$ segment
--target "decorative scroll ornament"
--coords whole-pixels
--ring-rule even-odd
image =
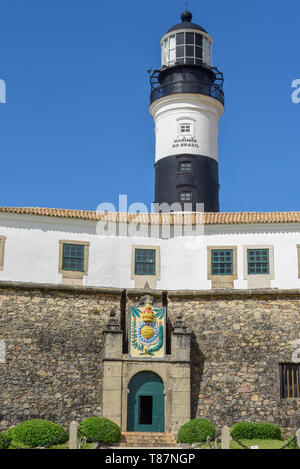
[[[148,358],[152,357],[164,359],[165,354],[165,340],[166,318],[166,309],[152,308],[149,300],[146,300],[145,306],[141,307],[130,307],[130,327],[129,331],[130,355],[133,358]]]

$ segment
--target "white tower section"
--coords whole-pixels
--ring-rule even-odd
[[[171,155],[179,155],[183,153],[194,155],[204,155],[218,161],[218,139],[220,118],[224,111],[223,105],[218,101],[205,95],[197,94],[177,94],[162,98],[152,104],[150,110],[154,120],[155,126],[156,143],[155,152],[155,162]]]

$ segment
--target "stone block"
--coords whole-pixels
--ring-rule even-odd
[[[228,426],[224,426],[222,429],[221,438],[221,446],[222,450],[230,449],[230,439],[231,441],[230,429]]]
[[[114,362],[104,362],[103,371],[103,378],[117,378],[121,376],[122,374],[122,363]]]
[[[73,449],[77,450],[79,446],[78,435],[78,422],[74,421],[72,422],[71,423],[69,429],[69,449]]]
[[[121,383],[122,379],[120,374],[119,377],[109,378],[111,377],[105,377],[103,380],[103,391],[115,391],[121,393]]]
[[[177,391],[174,392],[190,392],[190,380],[187,378],[173,378],[172,381],[172,389]]]

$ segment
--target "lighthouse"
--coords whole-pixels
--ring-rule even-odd
[[[161,68],[150,73],[151,92],[150,105],[150,112],[154,119],[156,140],[155,155],[155,204],[180,204],[183,210],[190,206],[192,211],[200,211],[203,203],[205,212],[219,212],[218,134],[220,118],[224,111],[223,74],[217,68],[212,66],[212,37],[200,26],[192,22],[192,14],[186,10],[181,16],[181,22],[170,29],[161,39]]]

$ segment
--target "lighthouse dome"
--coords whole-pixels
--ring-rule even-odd
[[[167,33],[181,29],[187,29],[198,30],[207,33],[207,31],[199,25],[195,23],[192,22],[192,17],[193,19],[192,13],[188,11],[184,11],[181,15],[182,22],[177,24],[171,28],[169,29]]]

